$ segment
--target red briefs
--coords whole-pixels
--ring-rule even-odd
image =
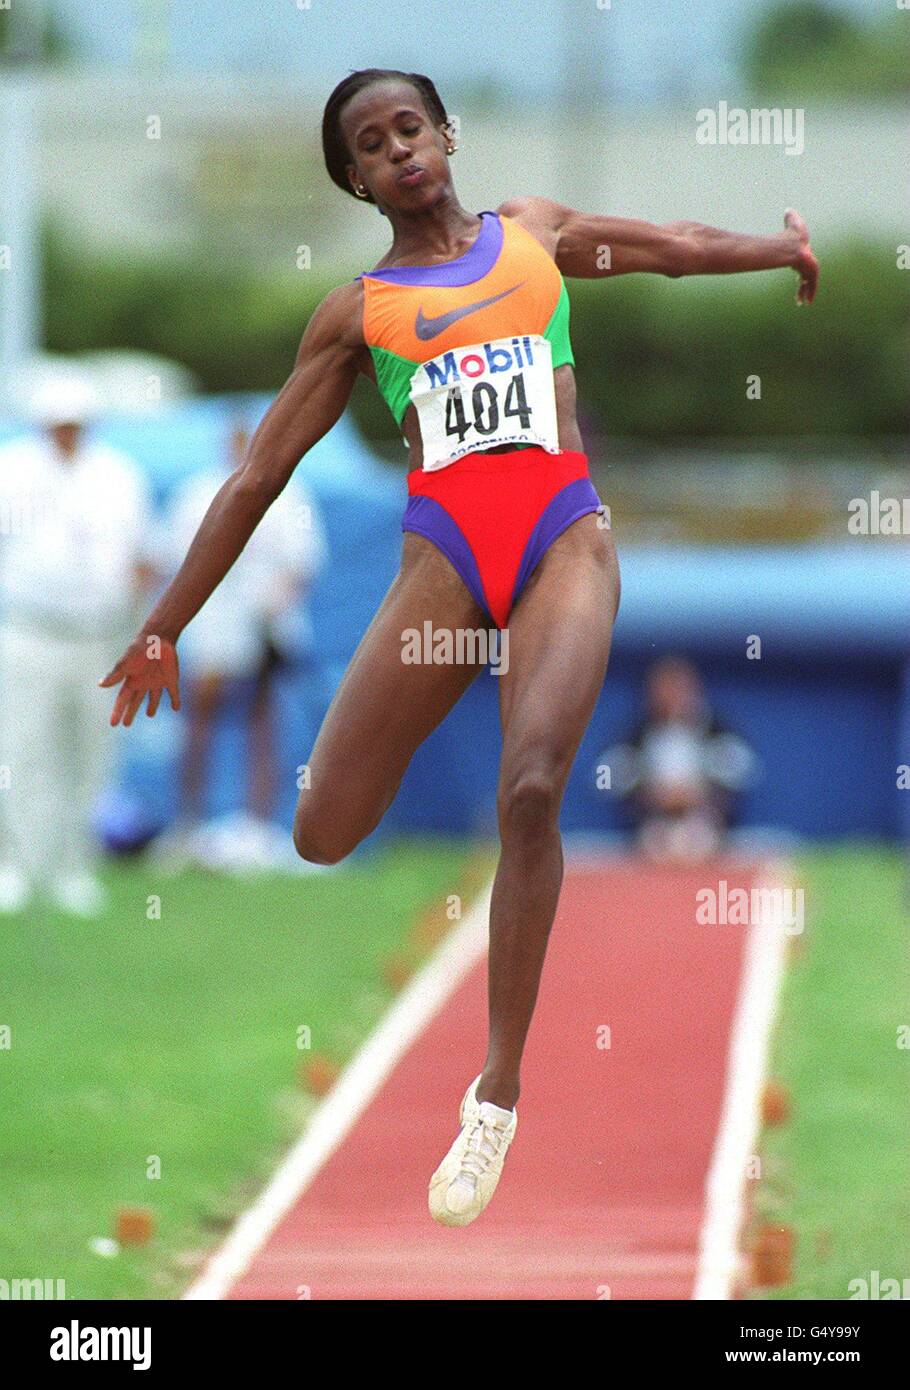
[[[578,518],[603,506],[590,479],[587,455],[566,449],[554,455],[539,447],[533,446],[502,453],[474,452],[436,471],[412,470],[408,475],[408,499],[401,530],[414,531],[432,541],[448,558],[480,606],[484,608],[497,627],[503,627],[524,586],[552,541]]]

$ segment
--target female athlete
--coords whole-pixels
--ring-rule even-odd
[[[146,696],[152,717],[165,690],[179,709],[177,638],[225,575],[302,457],[340,418],[359,372],[377,384],[410,448],[401,568],[360,643],[331,703],[309,760],[310,786],[300,794],[293,833],[296,850],[309,862],[334,865],[375,828],[393,799],[413,754],[482,670],[483,663],[415,664],[402,661],[406,630],[452,633],[508,627],[508,666],[498,678],[502,742],[497,804],[501,849],[489,920],[489,1040],[484,1066],[461,1100],[459,1135],[429,1183],[429,1211],[443,1225],[462,1226],[479,1216],[495,1190],[517,1122],[520,1065],[564,871],[558,817],[568,774],[603,683],[620,591],[616,554],[578,432],[565,277],[598,278],[645,271],[673,277],[790,267],[798,273],[797,303],[812,301],[818,269],[802,218],[789,209],[779,236],[741,235],[686,221],[662,225],[583,213],[540,196],[515,197],[478,214],[460,205],[451,178],[452,124],[433,83],[423,75],[372,69],[351,73],[330,95],[323,118],[323,148],[329,176],[346,193],[374,204],[389,220],[393,244],[376,267],[328,293],[306,326],[292,373],[257,429],[244,461],[216,494],[176,578],[102,686],[120,684],[110,723],[130,725]]]

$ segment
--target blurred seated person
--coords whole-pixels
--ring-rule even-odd
[[[719,721],[710,709],[700,676],[690,661],[671,656],[654,663],[646,675],[646,713],[627,741],[606,751],[601,758],[611,769],[611,782],[635,821],[637,843],[643,854],[654,860],[697,861],[719,851],[730,824],[734,794],[747,785],[757,761],[745,741]]]
[[[276,867],[279,860],[297,863],[288,829],[272,823],[277,781],[272,688],[278,671],[308,657],[311,641],[305,596],[327,557],[323,530],[313,498],[297,480],[293,480],[272,505],[233,567],[180,637],[178,646],[186,724],[180,787],[181,806],[177,824],[162,836],[157,847],[159,857],[196,860],[213,869],[237,870]],[[165,518],[163,551],[169,577],[179,567],[216,492],[245,457],[250,434],[238,423],[232,427],[222,466],[195,474],[176,490]],[[248,770],[246,806],[206,824],[205,815],[214,724],[230,702],[243,699],[248,715]]]

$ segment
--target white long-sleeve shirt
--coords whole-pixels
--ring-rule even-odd
[[[134,618],[135,566],[145,555],[152,527],[149,491],[137,467],[126,454],[85,438],[72,458],[62,457],[49,438],[37,435],[18,438],[0,447],[0,619],[37,630],[43,628],[75,637],[121,635],[130,629]]]
[[[184,633],[180,648],[191,666],[240,672],[255,667],[261,657],[266,636],[287,652],[308,646],[309,622],[305,603],[300,602],[300,592],[309,586],[326,561],[327,549],[318,509],[304,485],[293,479],[268,509],[241,554]],[[179,568],[215,495],[230,475],[225,469],[210,469],[193,475],[176,490],[163,521],[160,559],[163,567],[171,575]]]

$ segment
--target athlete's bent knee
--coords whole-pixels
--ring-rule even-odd
[[[562,787],[554,776],[541,772],[525,774],[508,783],[501,791],[498,800],[498,815],[501,834],[532,840],[551,834],[557,826]]]

